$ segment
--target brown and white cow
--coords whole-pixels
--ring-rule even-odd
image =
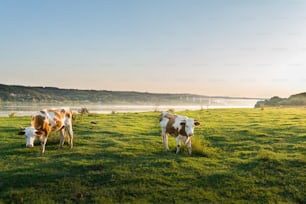
[[[43,154],[45,150],[45,146],[49,135],[52,131],[60,131],[60,140],[59,149],[63,146],[65,138],[65,131],[67,129],[70,140],[69,145],[71,149],[73,146],[73,141],[72,118],[72,113],[67,107],[62,109],[44,109],[37,113],[32,116],[31,126],[25,128],[18,133],[18,135],[26,135],[26,147],[34,147],[34,142],[37,136],[40,139],[41,143],[40,153]]]
[[[191,154],[191,138],[194,134],[194,127],[200,125],[200,122],[194,120],[185,116],[183,116],[172,114],[167,112],[163,112],[160,116],[160,124],[162,131],[162,138],[166,152],[167,151],[169,150],[168,143],[168,135],[170,135],[176,137],[176,146],[177,148],[176,153],[180,153],[180,142],[182,139],[187,146],[189,154]]]

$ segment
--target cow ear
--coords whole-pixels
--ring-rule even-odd
[[[43,135],[43,131],[39,130],[35,131],[35,134],[39,136],[42,136]]]
[[[199,126],[200,124],[200,122],[199,121],[195,121],[194,124],[195,126]]]
[[[180,125],[182,125],[182,126],[186,124],[186,121],[182,121],[181,123],[180,121]]]
[[[21,135],[25,135],[25,131],[21,130],[23,131],[20,131],[16,134]]]

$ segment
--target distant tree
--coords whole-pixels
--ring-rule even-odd
[[[11,118],[12,118],[16,116],[16,112],[13,112],[8,115],[10,119]]]
[[[171,108],[166,111],[170,113],[175,113],[175,109]]]
[[[89,114],[89,110],[86,108],[84,107],[80,109],[79,112],[81,115],[88,114]]]

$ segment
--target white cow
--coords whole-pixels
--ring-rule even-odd
[[[169,150],[168,143],[168,135],[170,135],[176,137],[176,145],[177,149],[176,153],[180,153],[180,142],[182,139],[187,146],[189,154],[191,154],[191,138],[194,134],[194,127],[200,125],[200,122],[194,120],[185,116],[176,115],[171,113],[163,112],[160,116],[160,124],[162,131],[162,138],[166,152],[167,151]]]
[[[36,114],[32,116],[31,126],[25,128],[18,133],[18,135],[26,135],[26,147],[34,147],[34,141],[37,136],[40,139],[41,143],[40,153],[43,154],[45,150],[45,146],[49,135],[52,131],[60,131],[60,140],[59,149],[63,146],[65,138],[65,128],[68,132],[70,140],[69,148],[73,148],[73,141],[72,118],[72,112],[66,108],[61,109],[46,109],[42,110]]]

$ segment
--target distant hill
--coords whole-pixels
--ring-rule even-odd
[[[0,102],[10,102],[51,103],[81,102],[108,104],[140,104],[161,105],[165,104],[169,105],[173,104],[178,105],[195,104],[199,105],[200,104],[206,105],[206,104],[210,103],[212,98],[216,99],[220,98],[229,99],[239,99],[241,98],[221,97],[210,97],[201,95],[189,94],[165,94],[141,92],[126,91],[128,92],[120,91],[92,90],[64,89],[57,88],[53,87],[35,87],[12,85],[8,85],[0,84]],[[245,97],[240,99],[246,99]]]
[[[298,94],[292,95],[288,98],[281,98],[277,96],[275,96],[269,99],[267,99],[263,101],[258,101],[255,106],[255,108],[258,108],[264,106],[270,106],[274,107],[281,106],[302,106],[306,105],[306,92],[302,93],[300,93]]]

